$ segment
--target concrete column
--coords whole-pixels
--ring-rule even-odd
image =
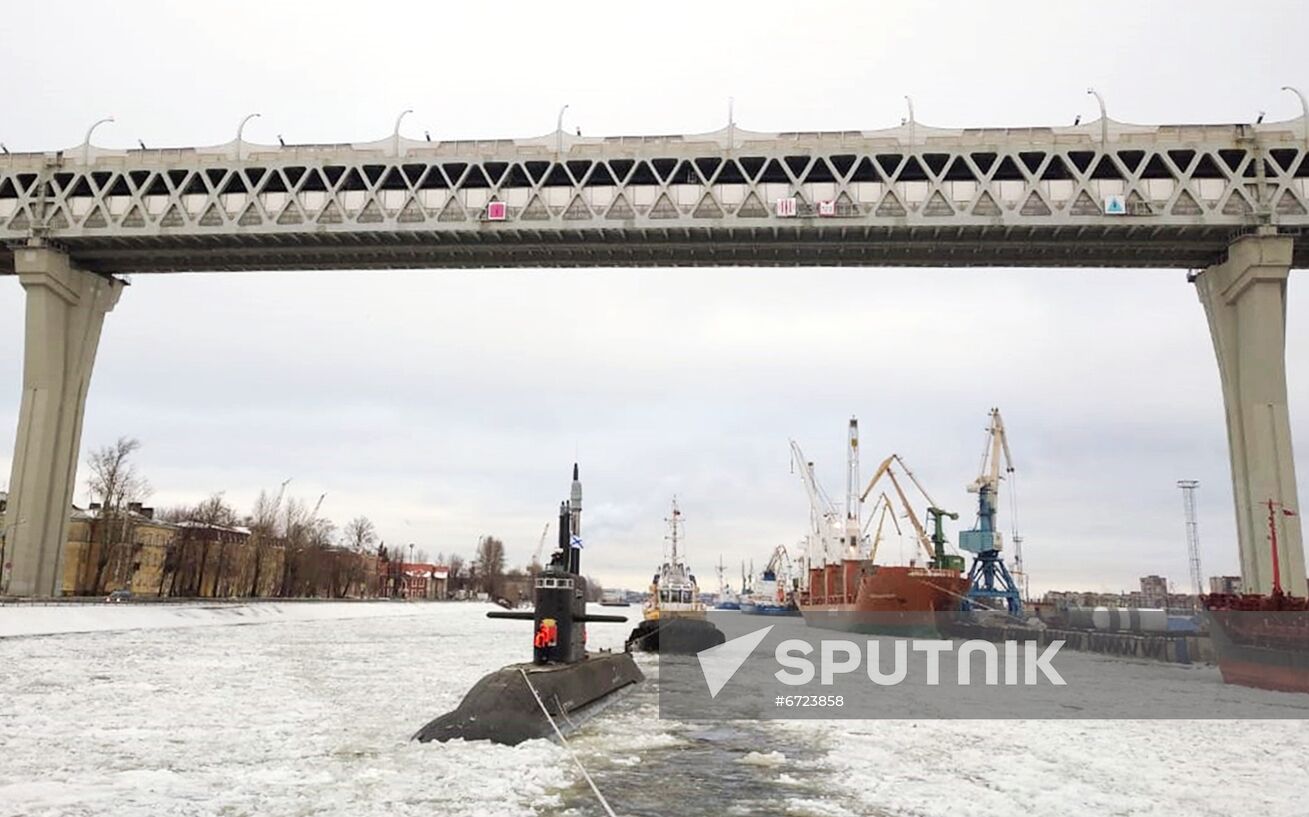
[[[78,460],[85,402],[104,317],[116,304],[124,282],[76,269],[61,251],[33,245],[14,250],[15,267],[26,294],[26,326],[22,396],[6,514],[4,562],[0,566],[0,595],[59,596],[62,585],[62,556],[68,533],[72,495]]]
[[[1239,238],[1230,245],[1226,262],[1205,269],[1196,279],[1197,290],[1207,316],[1216,352],[1224,398],[1242,574],[1246,592],[1269,593],[1272,588],[1272,567],[1267,504],[1269,499],[1301,514],[1309,510],[1298,505],[1287,400],[1285,354],[1286,287],[1292,258],[1293,238],[1263,233]],[[1306,596],[1306,571],[1301,532],[1301,516],[1284,516],[1277,511],[1280,578],[1284,591],[1297,596]]]

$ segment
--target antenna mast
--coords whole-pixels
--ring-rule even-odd
[[[1190,575],[1194,593],[1197,598],[1204,592],[1202,581],[1202,572],[1199,549],[1198,528],[1195,505],[1195,490],[1200,483],[1195,480],[1178,480],[1177,485],[1182,489],[1183,495],[1188,556]]]

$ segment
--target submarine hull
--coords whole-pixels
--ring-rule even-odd
[[[626,687],[640,682],[645,678],[629,653],[590,653],[582,660],[574,663],[540,665],[529,663],[509,665],[484,677],[470,689],[456,709],[438,717],[421,728],[412,739],[422,742],[454,740],[485,740],[507,745],[516,745],[527,740],[554,737],[554,731],[524,678],[524,673],[561,730],[565,732],[583,715]]]
[[[666,654],[690,655],[725,643],[725,636],[715,625],[703,619],[682,618],[644,619],[628,636],[627,645],[629,649]]]

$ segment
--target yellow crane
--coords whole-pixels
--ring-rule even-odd
[[[904,512],[911,524],[918,542],[926,554],[932,566],[950,569],[962,569],[963,561],[961,557],[944,553],[945,540],[942,525],[943,518],[957,519],[958,515],[940,508],[901,457],[897,454],[891,454],[879,465],[859,499],[861,503],[870,495],[884,476],[889,479]],[[934,533],[929,535],[913,508],[905,491],[896,475],[895,468],[897,464],[928,504],[927,513],[934,521]]]

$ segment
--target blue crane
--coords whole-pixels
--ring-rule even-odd
[[[1001,554],[1004,539],[995,526],[999,483],[1002,478],[1000,458],[1003,454],[1006,474],[1014,471],[1004,426],[998,407],[990,411],[990,423],[979,475],[967,488],[969,492],[978,494],[978,509],[976,527],[959,533],[959,548],[975,555],[969,574],[970,587],[964,609],[996,609],[998,601],[1014,617],[1022,614],[1022,597],[1017,585]]]

